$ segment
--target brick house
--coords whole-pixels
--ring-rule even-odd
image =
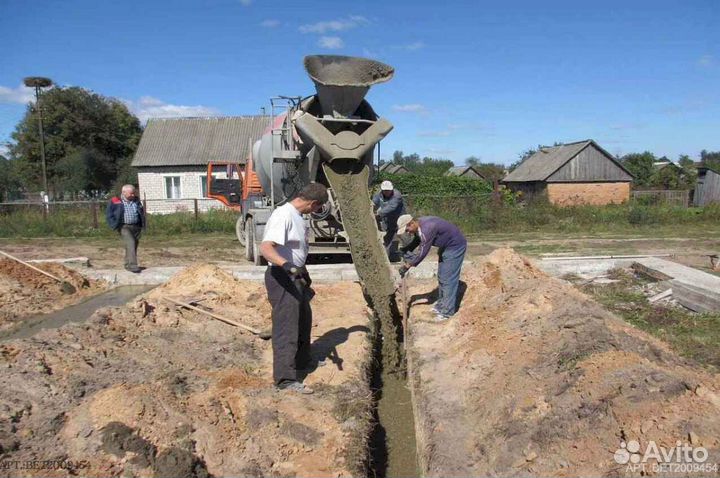
[[[138,169],[139,197],[146,201],[148,213],[168,213],[193,209],[196,198],[199,210],[224,207],[220,202],[210,199],[203,199],[206,194],[207,164],[211,162],[223,162],[244,164],[252,143],[258,140],[269,123],[269,116],[247,116],[237,117],[149,119],[131,165]]]
[[[505,177],[502,182],[513,191],[520,192],[527,198],[544,194],[552,204],[563,205],[590,204],[597,205],[627,202],[630,197],[630,188],[633,177],[631,173],[625,169],[621,163],[591,139],[554,147],[543,148],[525,160],[514,170]]]

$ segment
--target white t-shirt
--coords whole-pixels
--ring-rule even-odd
[[[270,241],[276,244],[278,253],[285,259],[290,261],[297,266],[304,266],[307,257],[309,246],[309,230],[302,216],[294,206],[290,203],[286,203],[273,211],[265,227],[263,241]]]

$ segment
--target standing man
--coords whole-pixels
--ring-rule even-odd
[[[145,218],[142,204],[136,196],[135,186],[127,184],[122,187],[120,198],[114,197],[111,199],[106,210],[106,219],[109,226],[114,230],[118,231],[121,237],[125,250],[125,269],[134,273],[139,273],[142,269],[138,266],[137,255],[137,250],[142,230],[145,225]]]
[[[393,240],[397,232],[397,219],[406,212],[403,199],[399,190],[395,189],[391,181],[386,180],[381,183],[380,191],[373,196],[372,201],[376,210],[376,215],[379,219],[381,228],[385,233],[383,242],[389,258],[393,261],[395,253],[392,249]]]
[[[312,321],[312,311],[309,303],[313,294],[310,288],[311,280],[305,266],[308,250],[309,229],[302,215],[320,211],[328,199],[327,189],[319,183],[311,183],[303,188],[296,198],[274,210],[266,224],[264,236],[260,246],[260,252],[269,263],[265,276],[265,284],[272,311],[273,378],[277,388],[310,395],[314,391],[299,381],[299,371],[320,364],[313,362],[310,352],[310,345]]]
[[[397,222],[399,235],[405,232],[418,235],[420,239],[420,251],[399,269],[400,275],[404,276],[410,268],[416,266],[423,261],[432,246],[438,247],[439,262],[438,267],[439,296],[433,311],[437,314],[435,320],[442,323],[456,313],[458,304],[457,295],[461,269],[467,245],[467,241],[459,229],[453,224],[438,217],[430,216],[415,218],[408,214],[400,217]]]

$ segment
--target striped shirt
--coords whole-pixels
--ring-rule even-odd
[[[139,211],[138,210],[138,205],[136,201],[127,201],[123,196],[122,200],[123,206],[124,211],[123,224],[131,225],[135,225],[140,223]]]

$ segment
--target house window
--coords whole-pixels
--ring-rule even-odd
[[[204,175],[200,175],[200,183],[201,197],[207,197],[207,176],[206,174]]]
[[[180,176],[165,176],[165,183],[166,199],[180,199],[181,197],[180,180]]]

